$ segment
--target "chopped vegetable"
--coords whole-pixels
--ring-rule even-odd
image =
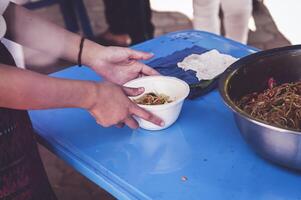
[[[166,104],[172,102],[169,96],[162,94],[156,94],[152,92],[145,94],[139,98],[134,100],[137,104],[148,105],[157,105]]]

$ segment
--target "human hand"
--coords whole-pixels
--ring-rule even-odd
[[[151,122],[160,126],[164,125],[163,121],[159,118],[151,113],[143,109],[129,99],[127,96],[136,96],[144,92],[144,88],[131,88],[119,86],[115,84],[108,82],[104,82],[102,83],[96,83],[96,92],[94,104],[88,109],[92,116],[96,119],[97,123],[105,127],[108,127],[114,125],[120,127],[125,124],[133,129],[138,128],[138,123],[132,116],[136,116]]]
[[[122,85],[127,82],[133,79],[143,75],[160,75],[157,71],[150,67],[138,61],[141,60],[146,60],[151,58],[154,54],[144,52],[136,51],[128,48],[116,47],[105,47],[94,55],[90,65],[93,70],[95,71],[107,80],[117,84]]]

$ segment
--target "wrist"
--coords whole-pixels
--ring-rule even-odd
[[[85,39],[83,46],[81,58],[82,64],[93,69],[94,66],[96,66],[98,61],[96,60],[100,60],[99,57],[99,56],[104,49],[105,47],[98,44],[87,39]]]
[[[82,56],[83,47],[85,39],[83,36],[80,41],[79,50],[77,59],[77,63],[80,68],[82,65],[82,60],[81,62]]]
[[[79,103],[78,107],[81,108],[88,110],[91,110],[94,106],[96,104],[97,90],[97,83],[92,81],[86,81],[85,83],[85,87],[83,87],[85,92],[83,94],[81,98],[82,101],[79,101]]]

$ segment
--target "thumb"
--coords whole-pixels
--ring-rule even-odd
[[[144,88],[142,87],[137,88],[123,87],[123,90],[127,96],[137,96],[143,93],[144,92]]]

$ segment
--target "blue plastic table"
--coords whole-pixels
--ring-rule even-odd
[[[300,174],[276,166],[262,159],[251,150],[241,137],[230,112],[223,103],[217,91],[214,91],[198,99],[185,101],[182,112],[176,123],[166,130],[152,132],[139,129],[134,131],[128,128],[103,128],[96,124],[94,120],[86,111],[79,109],[61,109],[38,111],[32,111],[30,114],[34,127],[47,147],[58,156],[98,185],[106,190],[119,199],[145,199],[168,200],[184,199],[195,200],[203,199],[208,200],[292,200],[301,199],[301,178]],[[241,57],[254,52],[253,48],[208,33],[193,31],[182,31],[168,34],[133,47],[137,49],[154,52],[157,58],[166,56],[174,52],[194,45],[198,45],[210,49],[214,48],[237,57]],[[87,68],[72,67],[54,74],[53,76],[74,79],[87,79],[96,80],[100,78]]]

